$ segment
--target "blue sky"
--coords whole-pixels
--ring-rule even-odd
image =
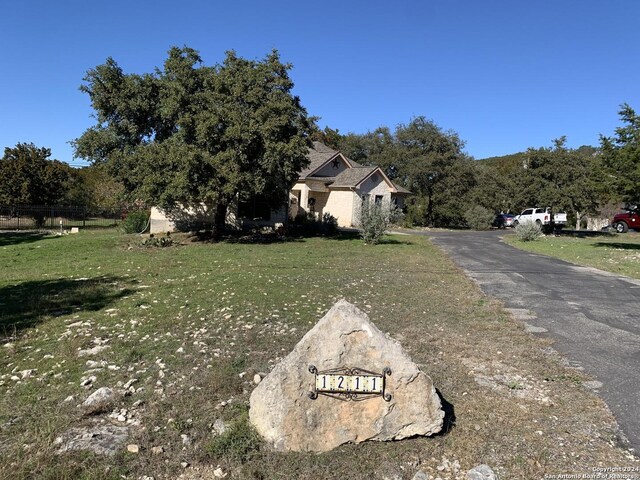
[[[640,112],[640,3],[636,0],[507,0],[283,1],[127,1],[25,0],[4,2],[0,7],[0,149],[24,141],[51,148],[53,158],[79,165],[68,143],[93,124],[88,96],[78,90],[85,72],[112,56],[127,73],[145,73],[161,66],[171,45],[188,46],[199,50],[207,66],[221,62],[226,50],[234,49],[242,57],[260,59],[272,49],[279,49],[283,61],[292,63],[295,91],[310,114],[321,117],[320,125],[360,134],[384,124],[391,127],[422,114],[446,130],[455,130],[466,143],[466,151],[476,158],[513,153],[531,147],[550,146],[553,139],[566,134],[569,147],[598,143],[599,134],[611,135],[620,124],[617,112],[624,101]]]

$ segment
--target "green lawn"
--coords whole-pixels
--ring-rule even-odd
[[[634,233],[627,233],[623,234],[614,234],[592,237],[588,236],[582,237],[564,236],[547,236],[532,242],[521,242],[513,235],[505,235],[505,241],[511,245],[528,251],[554,257],[580,265],[594,267],[602,270],[635,278],[640,280],[640,234]]]
[[[589,472],[592,465],[634,465],[616,443],[615,423],[601,401],[582,386],[584,375],[563,366],[558,357],[547,351],[550,342],[532,337],[503,311],[499,303],[485,297],[428,239],[407,236],[389,237],[379,246],[366,246],[355,237],[299,239],[275,244],[192,243],[161,249],[139,248],[139,238],[110,231],[86,231],[61,237],[38,234],[0,234],[0,326],[6,342],[0,349],[0,478],[101,479],[175,478],[184,473],[189,478],[214,478],[212,473],[219,465],[230,478],[282,479],[301,478],[380,478],[397,474],[410,479],[418,469],[442,478],[463,478],[461,473],[483,462],[492,466],[501,478],[540,478],[545,474]],[[339,299],[344,297],[368,313],[375,324],[401,342],[424,371],[431,376],[448,405],[450,432],[434,438],[343,446],[324,455],[273,453],[256,441],[246,423],[248,401],[255,372],[266,372],[291,350],[309,328]],[[132,426],[128,443],[140,445],[140,453],[121,452],[110,458],[84,453],[56,455],[55,439],[69,429],[101,419],[116,423],[122,414]],[[105,385],[118,390],[134,378],[133,391],[103,413],[88,417],[77,407],[92,391]],[[221,438],[214,433],[213,423],[220,418],[231,427]],[[97,346],[107,347],[92,357],[80,357],[78,352]],[[90,375],[97,377],[89,387],[80,383]]]

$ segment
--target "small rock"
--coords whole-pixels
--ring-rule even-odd
[[[219,467],[215,469],[213,473],[214,477],[219,478],[223,478],[227,476],[227,474],[223,472],[223,470]]]
[[[116,400],[116,396],[113,390],[107,387],[101,387],[94,392],[83,402],[82,407],[88,413],[96,413],[105,409]]]
[[[152,453],[156,455],[164,452],[164,448],[161,446],[155,446],[151,448]]]
[[[138,382],[138,379],[136,378],[132,378],[123,385],[124,390],[128,390],[134,383]]]
[[[181,434],[182,444],[186,446],[192,445],[191,444],[191,440],[189,436],[185,434]]]
[[[183,462],[185,461],[181,462],[181,464],[180,464],[182,468],[186,468],[190,465],[189,464],[188,462]]]
[[[254,384],[258,385],[261,382],[262,378],[259,374],[255,374],[253,378],[253,380]]]
[[[213,428],[214,432],[218,435],[220,435],[224,434],[227,429],[227,426],[225,422],[221,419],[217,419],[213,424]]]
[[[135,444],[128,444],[127,447],[127,451],[131,453],[135,453],[135,454],[139,453],[139,445]]]
[[[92,356],[95,355],[110,347],[102,345],[98,345],[94,347],[89,349],[81,350],[78,351],[78,357]]]
[[[22,379],[30,378],[35,370],[36,369],[25,369],[27,370],[20,371],[19,374],[20,374]]]
[[[412,480],[429,480],[430,478],[428,474],[427,474],[423,471],[419,471],[413,476]]]
[[[97,380],[97,377],[92,375],[92,376],[82,378],[80,384],[80,386],[88,386],[90,385]]]
[[[496,476],[492,469],[486,464],[482,464],[475,467],[467,472],[466,477],[469,480],[497,480]]]

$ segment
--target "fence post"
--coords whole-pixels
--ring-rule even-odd
[[[83,230],[86,226],[86,206],[84,206],[83,209]]]

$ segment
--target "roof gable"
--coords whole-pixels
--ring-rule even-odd
[[[317,180],[336,188],[356,187],[366,180],[372,175],[377,172],[388,186],[391,193],[410,194],[411,192],[393,183],[383,171],[383,170],[375,166],[364,166],[350,159],[340,152],[329,147],[320,142],[313,142],[313,146],[309,150],[308,157],[310,162],[308,167],[300,173],[299,180]],[[342,171],[336,171],[334,175],[327,175],[327,171],[323,176],[321,171],[335,159],[341,160],[345,167]]]
[[[313,142],[313,145],[307,156],[310,162],[308,167],[300,172],[299,178],[302,179],[312,176],[331,161],[332,161],[338,156],[348,168],[359,167],[360,165],[352,160],[349,159],[340,152],[329,147],[319,142]]]

